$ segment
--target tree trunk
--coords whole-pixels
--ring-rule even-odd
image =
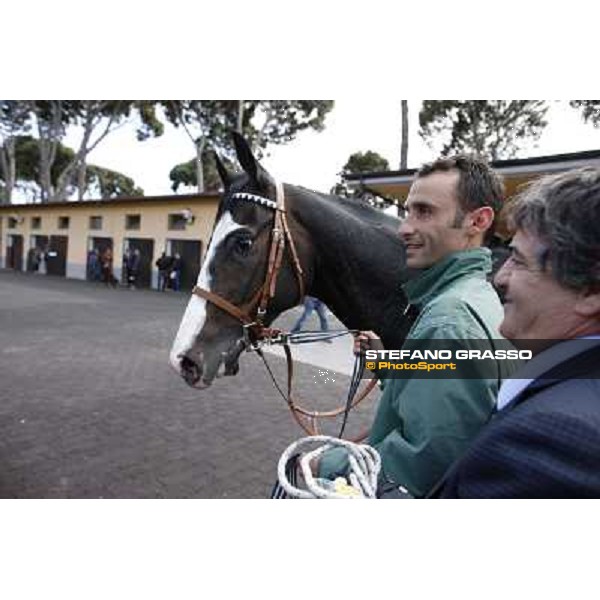
[[[78,200],[80,201],[82,200],[86,190],[86,176],[87,166],[85,160],[80,162],[78,169],[78,174],[77,172],[78,179],[77,183],[78,193]]]
[[[84,128],[82,140],[76,154],[59,176],[56,187],[54,199],[59,201],[66,200],[67,191],[72,183],[75,175],[77,175],[78,199],[81,200],[85,187],[85,178],[86,158],[90,148],[90,140],[95,124],[95,114],[91,102],[86,102]],[[81,168],[84,173],[83,188],[80,188]]]
[[[64,169],[57,182],[55,196],[56,200],[64,200],[75,178],[78,191],[78,199],[82,200],[86,187],[86,181],[87,155],[114,129],[113,125],[118,126],[120,113],[118,107],[108,116],[103,130],[93,142],[92,135],[104,119],[103,111],[106,107],[107,101],[85,101],[83,112],[83,133],[82,140],[75,156]]]
[[[243,127],[244,105],[244,101],[242,100],[238,100],[237,126],[237,132],[242,135],[243,133]]]
[[[201,138],[195,143],[197,157],[196,164],[197,186],[197,190],[199,194],[204,193],[204,174],[203,153],[205,145],[205,138]]]
[[[16,179],[16,160],[15,149],[16,141],[14,137],[10,137],[5,140],[3,148],[0,149],[0,172],[2,173],[4,182],[4,198],[0,198],[0,204],[4,203],[8,204],[12,203],[12,194]]]
[[[36,116],[39,136],[40,162],[40,172],[41,202],[46,204],[52,197],[52,186],[51,169],[56,156],[57,146],[59,141],[62,136],[62,105],[61,101],[51,101],[50,106],[51,113],[48,121],[42,119],[34,103],[32,103],[32,110]]]
[[[402,135],[401,142],[400,165],[400,170],[406,170],[407,168],[409,127],[408,118],[408,100],[401,100],[402,122]]]
[[[476,101],[475,104],[471,111],[472,142],[472,151],[475,155],[480,157],[484,156],[485,138],[481,130],[480,122],[481,120],[481,113]]]
[[[50,200],[52,193],[51,168],[53,163],[52,150],[53,143],[47,139],[40,139],[40,175],[41,197],[41,202],[45,203]]]

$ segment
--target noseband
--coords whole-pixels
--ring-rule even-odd
[[[253,343],[270,337],[273,332],[263,324],[269,303],[275,295],[277,281],[286,245],[289,247],[295,274],[298,282],[299,302],[303,299],[305,292],[303,273],[294,242],[290,232],[286,217],[285,198],[282,184],[278,180],[275,184],[276,192],[276,201],[257,195],[241,192],[232,194],[232,198],[254,203],[274,211],[274,218],[271,233],[271,240],[266,274],[263,283],[249,302],[244,306],[238,307],[218,294],[197,286],[193,288],[192,293],[212,303],[241,323]],[[254,316],[250,314],[256,308]]]

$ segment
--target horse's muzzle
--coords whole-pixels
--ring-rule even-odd
[[[202,376],[202,367],[186,356],[184,356],[180,362],[180,371],[182,376],[189,386],[196,387]]]

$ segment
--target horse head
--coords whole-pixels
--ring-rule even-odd
[[[248,321],[255,321],[259,310],[269,268],[269,257],[272,252],[273,231],[277,213],[276,205],[278,196],[276,182],[258,162],[243,137],[234,132],[234,142],[238,160],[243,169],[241,174],[231,174],[217,157],[217,167],[224,186],[224,192],[219,205],[211,237],[194,292],[188,304],[170,353],[170,363],[189,385],[201,389],[210,386],[214,379],[222,375],[235,375],[239,368],[238,359],[245,346],[244,319],[236,315],[236,310],[249,317]],[[277,278],[260,321],[268,326],[278,314],[298,303],[302,296],[302,283],[297,280],[288,244],[286,244]]]

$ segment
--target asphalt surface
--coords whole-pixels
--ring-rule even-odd
[[[249,353],[242,356],[239,375],[221,379],[204,392],[189,388],[168,366],[168,353],[189,297],[183,293],[161,293],[149,290],[106,289],[101,284],[0,270],[0,498],[266,498],[275,480],[277,460],[288,444],[303,436],[271,382],[259,358]],[[334,344],[317,343],[299,357],[315,364],[296,363],[295,391],[307,408],[329,409],[345,400],[350,377],[325,367],[348,373],[349,340],[336,340]],[[375,402],[371,401],[350,416],[349,433],[362,429],[371,420]],[[285,382],[285,361],[273,353],[268,359],[280,382]],[[300,313],[298,307],[281,316],[277,324],[290,327]],[[340,421],[326,431],[335,433]]]

